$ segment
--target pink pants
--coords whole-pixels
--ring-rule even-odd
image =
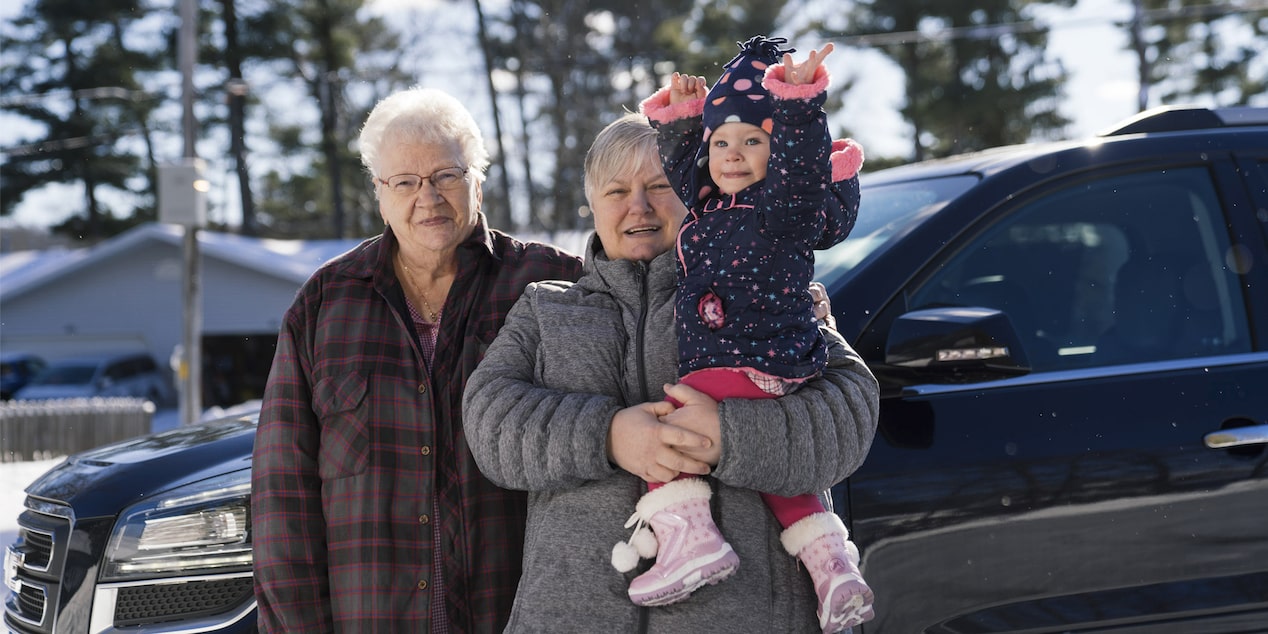
[[[716,369],[706,369],[693,372],[684,377],[680,382],[708,395],[718,401],[728,398],[763,399],[774,398],[774,396],[762,390],[749,379],[746,374],[732,370]],[[787,528],[800,519],[826,510],[818,496],[810,494],[787,497],[760,492],[761,497],[783,527]],[[663,483],[648,483],[648,490],[655,490]],[[680,474],[676,479],[701,477],[690,474]],[[668,400],[678,406],[682,404],[669,397]]]

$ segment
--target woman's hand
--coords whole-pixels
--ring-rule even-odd
[[[708,89],[707,82],[703,76],[689,76],[675,72],[671,77],[669,100],[670,105],[706,98]]]
[[[716,465],[720,459],[721,450],[720,421],[717,401],[706,394],[684,384],[664,385],[666,396],[682,404],[675,410],[660,417],[663,422],[691,433],[693,437],[704,437],[710,442],[706,445],[676,445],[676,449],[686,456],[711,465]]]
[[[836,331],[836,325],[835,318],[831,311],[830,299],[823,284],[818,282],[810,282],[809,291],[812,298],[814,318],[821,324]]]
[[[783,59],[785,70],[784,82],[791,85],[814,84],[816,74],[823,61],[834,49],[834,44],[830,42],[821,49],[811,51],[805,61],[799,64],[794,63],[791,53],[785,53]]]
[[[683,427],[662,423],[660,417],[667,416],[675,410],[674,405],[666,401],[646,403],[619,410],[613,418],[608,435],[608,456],[616,465],[648,482],[668,482],[682,473],[706,475],[710,472],[710,465],[692,454],[706,450],[713,440]]]

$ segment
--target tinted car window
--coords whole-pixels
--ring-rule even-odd
[[[86,364],[56,364],[50,366],[42,373],[31,381],[30,385],[82,385],[91,382],[97,370],[96,365]]]
[[[862,197],[857,221],[848,238],[833,249],[816,254],[816,279],[830,287],[846,276],[863,260],[886,245],[894,243],[894,239],[904,229],[912,226],[919,215],[938,208],[979,181],[976,177],[958,175],[949,177],[926,179],[868,187],[867,196]]]
[[[125,379],[135,374],[134,363],[128,360],[111,363],[104,373],[105,377],[113,381],[117,381]]]
[[[1224,263],[1231,244],[1208,172],[1197,167],[1113,176],[1074,185],[1022,206],[983,232],[913,293],[910,306],[921,308],[952,305],[993,307],[1006,313],[1019,333],[1027,362],[1038,371],[1173,359],[1250,350],[1248,328],[1236,274]]]

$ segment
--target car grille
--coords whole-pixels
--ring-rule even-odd
[[[253,578],[249,576],[235,578],[146,585],[121,588],[116,599],[114,620],[115,626],[131,626],[151,624],[171,620],[175,617],[185,619],[224,612],[247,601],[253,592]]]
[[[44,613],[46,602],[46,598],[42,589],[37,588],[24,584],[17,596],[17,603],[19,610],[19,614],[38,623]]]
[[[17,590],[10,592],[5,604],[5,620],[10,628],[24,632],[49,632],[53,630],[56,602],[59,595],[61,572],[66,559],[72,522],[71,510],[66,507],[28,498],[25,511],[19,516],[19,539],[13,547],[16,558],[14,573],[18,584]]]
[[[27,547],[25,562],[29,568],[46,571],[52,558],[53,544],[53,539],[52,535],[31,530],[23,529],[20,534]]]

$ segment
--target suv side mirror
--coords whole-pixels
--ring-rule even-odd
[[[901,315],[891,325],[886,346],[884,364],[877,364],[873,370],[891,380],[904,385],[923,383],[947,384],[980,382],[1023,375],[1031,371],[1017,332],[1006,314],[996,309],[973,307],[942,307],[912,311]]]

